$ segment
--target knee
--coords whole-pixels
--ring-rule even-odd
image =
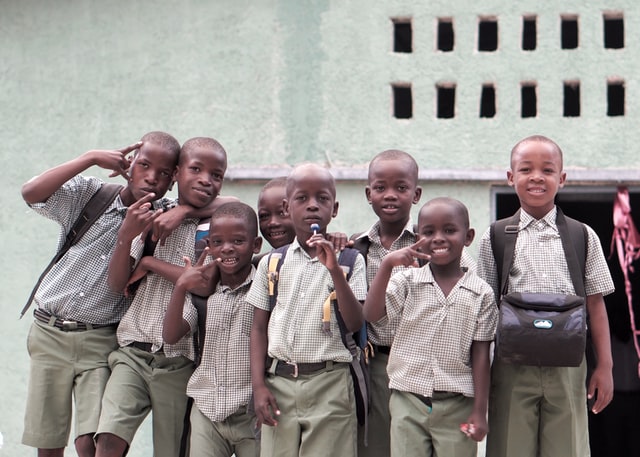
[[[63,457],[64,455],[64,448],[47,449],[43,449],[39,448],[37,454],[38,457]]]
[[[76,451],[79,457],[95,457],[95,447],[93,439],[93,434],[86,434],[78,437],[75,441],[75,445]]]
[[[124,456],[125,452],[128,447],[128,443],[120,437],[110,433],[102,433],[96,436],[96,457],[120,457]]]

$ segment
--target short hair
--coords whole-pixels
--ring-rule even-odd
[[[224,158],[226,163],[227,157],[227,153],[223,146],[216,140],[212,138],[208,137],[195,137],[187,140],[182,146],[182,152],[189,152],[192,148],[201,147],[210,149],[216,152],[221,154]],[[183,155],[185,155],[181,153],[181,161]]]
[[[181,148],[179,143],[176,138],[169,134],[165,132],[159,131],[154,131],[146,133],[142,136],[141,141],[153,143],[159,146],[168,150],[177,156],[179,155]]]
[[[328,168],[318,164],[309,162],[295,166],[291,172],[286,179],[286,195],[289,196],[292,190],[294,179],[299,171],[306,168],[314,169],[321,173],[326,174],[330,181],[329,188],[327,189],[333,196],[335,198],[337,193],[336,192],[335,178]]]
[[[368,177],[370,180],[370,175],[371,167],[375,162],[383,160],[395,160],[406,161],[411,164],[412,170],[412,174],[416,182],[418,182],[419,172],[419,166],[414,157],[406,152],[399,150],[394,149],[390,149],[381,152],[375,155],[372,159],[369,164],[369,173]]]
[[[470,219],[468,209],[461,201],[451,197],[442,196],[444,197],[436,197],[426,202],[422,207],[419,213],[419,219],[423,209],[435,204],[444,204],[452,207],[456,209],[462,217],[465,228],[469,229],[470,225]]]
[[[287,177],[285,176],[280,176],[282,177],[277,177],[270,180],[264,185],[261,191],[261,192],[268,189],[276,187],[286,187]]]
[[[539,142],[551,145],[558,153],[560,158],[562,168],[563,164],[563,154],[562,150],[558,144],[554,141],[547,137],[542,135],[536,134],[527,137],[517,142],[513,147],[510,154],[510,167],[513,161],[513,157],[518,150],[521,146],[527,143],[535,142]]]
[[[258,227],[257,216],[252,207],[242,202],[235,201],[233,202],[224,203],[215,210],[212,215],[212,219],[215,219],[225,217],[231,217],[240,219],[244,221],[249,235],[255,238],[258,236]]]

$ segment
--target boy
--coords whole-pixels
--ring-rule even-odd
[[[199,219],[187,218],[164,242],[156,245],[153,255],[144,256],[139,262],[134,273],[130,273],[132,259],[141,259],[144,243],[139,234],[147,229],[150,217],[148,204],[144,204],[127,215],[118,234],[118,242],[109,266],[109,285],[114,290],[123,290],[131,278],[143,277],[132,303],[119,325],[117,334],[120,347],[109,356],[109,363],[112,373],[105,391],[96,439],[98,457],[124,456],[137,429],[149,412],[153,410],[153,427],[154,455],[172,457],[179,455],[179,447],[187,404],[186,384],[193,371],[194,350],[190,335],[184,337],[175,344],[164,344],[162,337],[163,319],[175,282],[184,269],[183,256],[194,262],[195,235]],[[226,152],[215,139],[198,137],[190,139],[183,145],[176,173],[179,204],[201,209],[210,206],[220,191],[227,164]],[[197,314],[190,308],[184,317],[193,332],[197,327]]]
[[[414,158],[408,153],[398,150],[386,150],[376,155],[370,162],[368,172],[368,184],[365,189],[367,199],[378,219],[369,229],[356,237],[356,246],[360,243],[365,243],[368,247],[365,258],[368,284],[372,282],[383,258],[392,251],[410,246],[416,241],[411,214],[412,205],[418,204],[423,190],[418,184],[419,167]],[[395,323],[384,322],[382,326],[368,321],[367,326],[368,339],[373,346],[373,355],[369,360],[370,388],[371,401],[368,425],[368,446],[364,445],[364,427],[359,427],[358,455],[362,457],[388,457],[390,450],[389,380],[386,372],[389,352],[395,329]]]
[[[349,282],[338,263],[333,244],[324,238],[327,226],[338,210],[334,178],[328,170],[315,164],[304,164],[296,167],[287,179],[285,209],[294,224],[296,236],[285,257],[279,273],[277,304],[270,309],[268,271],[269,256],[261,260],[247,299],[255,308],[251,336],[251,370],[254,401],[258,424],[262,426],[261,456],[265,457],[303,455],[334,455],[343,457],[356,456],[356,425],[355,400],[350,370],[351,354],[342,342],[336,311],[340,315],[348,331],[356,331],[363,324],[361,301],[367,293],[363,259],[358,255]],[[331,309],[330,331],[323,331],[323,304],[333,290],[337,296],[337,307]]]
[[[97,429],[101,399],[109,374],[107,356],[117,347],[116,327],[130,302],[122,293],[109,290],[107,283],[107,266],[122,222],[129,207],[163,197],[171,184],[180,149],[177,139],[164,132],[151,132],[144,135],[139,143],[117,150],[91,150],[72,160],[49,170],[23,184],[22,194],[27,204],[37,212],[61,224],[59,247],[63,244],[66,235],[89,199],[104,184],[100,179],[79,175],[91,166],[96,165],[127,177],[127,184],[113,202],[83,236],[52,268],[44,278],[34,298],[36,319],[31,327],[28,345],[31,362],[23,444],[38,448],[38,455],[62,456],[70,433],[72,412],[71,397],[75,397],[75,446],[79,457],[94,456],[93,435]],[[133,151],[134,155],[131,164],[126,156]]]
[[[487,439],[487,455],[494,457],[508,456],[581,457],[589,454],[586,399],[597,395],[592,411],[597,414],[611,401],[613,388],[611,355],[608,322],[603,296],[613,291],[613,285],[597,234],[587,226],[588,240],[585,278],[586,303],[592,337],[597,359],[597,365],[586,390],[586,362],[577,367],[544,367],[506,364],[497,359],[493,362],[489,409],[489,421],[490,433]],[[507,174],[508,182],[515,190],[522,208],[513,264],[508,274],[508,292],[575,293],[556,223],[555,196],[566,180],[561,149],[555,142],[543,136],[536,135],[523,139],[515,145],[511,152],[511,167]],[[496,298],[501,294],[495,261],[492,252],[489,230],[487,229],[479,245],[478,272],[493,288]]]
[[[418,241],[412,246],[388,253],[384,258],[370,288],[364,307],[365,318],[371,323],[386,319],[399,321],[389,357],[388,370],[391,393],[389,408],[391,416],[391,456],[398,457],[412,455],[477,456],[477,442],[483,439],[487,431],[486,417],[489,383],[489,348],[494,336],[497,319],[497,311],[492,291],[487,284],[460,264],[463,248],[473,242],[474,230],[470,228],[467,208],[460,202],[450,198],[435,198],[421,208],[418,221]],[[416,263],[416,259],[428,259],[429,263],[421,268],[411,268],[392,274],[393,269],[398,266],[409,267]]]
[[[251,397],[250,355],[249,338],[254,308],[245,299],[255,273],[251,260],[253,255],[260,251],[262,239],[258,236],[257,218],[253,209],[244,203],[236,202],[225,204],[216,209],[210,220],[208,253],[213,256],[220,278],[213,294],[208,297],[205,337],[201,361],[188,382],[187,393],[195,402],[190,414],[191,429],[190,442],[191,456],[217,456],[256,457],[259,453],[259,444],[254,438],[255,415],[247,411]],[[189,268],[189,258],[185,259],[187,267],[176,283],[164,321],[163,335],[165,343],[175,344],[192,330],[189,324],[183,317],[184,309],[193,307],[190,294],[185,293],[200,286],[201,275],[199,269],[205,259],[203,255],[195,268]]]
[[[283,203],[286,197],[285,189],[286,185],[286,177],[277,177],[267,182],[259,193],[257,206],[259,225],[260,231],[263,237],[274,249],[291,243],[295,237],[295,231],[291,219],[284,211]]]

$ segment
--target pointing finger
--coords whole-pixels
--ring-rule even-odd
[[[117,150],[122,153],[123,156],[125,156],[131,152],[141,147],[144,143],[143,141],[139,141],[135,143],[126,147]]]

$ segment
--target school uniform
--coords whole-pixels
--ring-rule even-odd
[[[187,395],[194,399],[194,406],[191,411],[191,422],[190,453],[191,457],[205,456],[220,457],[224,456],[255,457],[259,456],[259,443],[255,436],[255,414],[248,409],[252,393],[250,366],[250,336],[254,307],[245,300],[255,274],[255,270],[252,265],[250,274],[242,284],[234,289],[225,285],[218,284],[213,294],[207,298],[206,330],[201,361],[189,380],[187,388]],[[191,304],[191,295],[187,294],[186,305]]]
[[[257,308],[271,312],[268,328],[268,357],[273,360],[267,368],[266,383],[275,397],[281,412],[277,427],[262,426],[261,453],[262,457],[301,455],[323,455],[356,456],[356,428],[355,399],[349,365],[353,357],[343,343],[333,307],[331,311],[330,334],[322,331],[323,304],[333,289],[333,283],[328,269],[316,258],[312,258],[301,248],[297,239],[290,246],[279,272],[277,304],[271,311],[268,293],[268,255],[261,260],[247,300]],[[349,283],[357,300],[364,300],[366,294],[365,261],[358,255]]]
[[[386,310],[389,320],[400,319],[391,350],[387,369],[389,375],[391,427],[391,455],[399,457],[409,455],[461,455],[476,456],[477,444],[459,431],[459,425],[466,421],[473,408],[474,390],[471,361],[471,346],[474,341],[493,341],[497,320],[497,311],[492,289],[474,273],[467,271],[446,297],[435,280],[429,266],[399,272],[391,277],[386,292]]]
[[[578,367],[543,367],[505,364],[498,360],[493,360],[489,409],[489,433],[487,439],[487,454],[496,457],[517,455],[536,457],[581,457],[589,454],[586,395],[586,361]],[[539,221],[521,209],[521,214],[513,264],[509,273],[508,292],[560,293],[575,294],[556,222],[557,211],[555,207]],[[588,239],[586,266],[584,282],[587,295],[601,294],[606,295],[613,291],[614,287],[598,237],[592,229],[587,227]],[[497,298],[500,294],[496,265],[492,252],[489,229],[480,240],[478,264],[479,273],[492,287]]]
[[[73,409],[75,409],[75,437],[94,433],[98,424],[102,393],[109,377],[108,356],[117,347],[116,327],[131,301],[121,293],[111,291],[107,284],[108,265],[118,232],[128,209],[118,195],[113,202],[79,240],[46,274],[34,297],[34,321],[30,329],[27,344],[30,356],[30,373],[22,444],[39,448],[66,448],[70,432]],[[67,234],[87,203],[103,184],[100,179],[78,175],[65,183],[44,202],[28,205],[37,213],[57,222],[61,227],[58,242],[58,249],[63,245]],[[74,408],[71,404],[72,394],[75,400]]]
[[[132,303],[118,327],[117,336],[120,347],[109,356],[109,365],[112,371],[103,398],[101,415],[97,433],[111,433],[123,439],[130,445],[136,431],[149,412],[153,410],[153,431],[154,453],[156,457],[174,457],[178,455],[187,405],[186,385],[194,369],[193,333],[197,328],[197,312],[194,306],[185,306],[183,316],[192,330],[175,344],[165,344],[162,337],[163,320],[173,289],[173,283],[150,271],[139,285]],[[157,244],[153,257],[175,265],[184,265],[184,255],[195,262],[194,243],[198,219],[185,219],[166,240],[164,245]],[[139,260],[143,252],[143,241],[139,237],[132,243],[131,252],[132,257]]]

